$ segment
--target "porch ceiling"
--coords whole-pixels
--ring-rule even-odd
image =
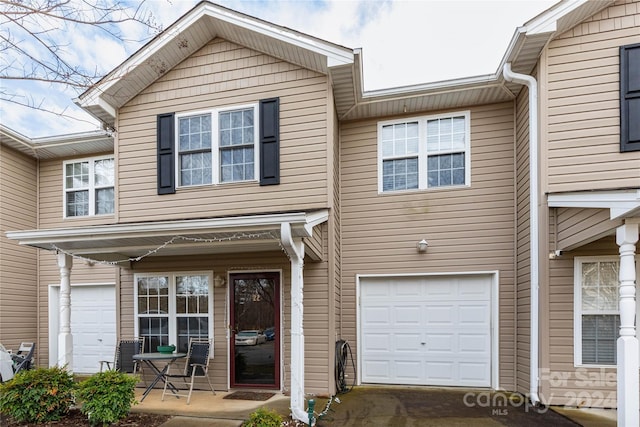
[[[325,222],[328,218],[328,210],[217,218],[209,219],[104,225],[97,226],[6,232],[9,239],[17,240],[20,244],[53,251],[59,251],[91,260],[113,263],[126,263],[138,260],[148,256],[168,256],[265,251],[280,250],[281,224],[290,223],[294,238],[310,237],[314,226]]]

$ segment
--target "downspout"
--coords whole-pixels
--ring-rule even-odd
[[[303,422],[309,422],[309,416],[304,408],[304,344],[303,321],[303,272],[304,242],[293,240],[290,223],[284,222],[281,226],[281,244],[291,262],[291,355],[290,359],[291,379],[291,409],[293,418]]]
[[[535,78],[528,75],[512,72],[510,63],[505,63],[503,69],[503,75],[506,81],[528,86],[529,96],[529,147],[530,223],[530,312],[530,385],[529,398],[533,404],[537,404],[541,401],[538,394],[539,384],[539,218],[539,206],[538,141],[538,99],[537,82]]]

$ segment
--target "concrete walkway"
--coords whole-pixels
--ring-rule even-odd
[[[267,407],[276,411],[284,416],[289,416],[290,412],[289,408],[290,398],[281,394],[276,394],[266,401],[223,399],[231,392],[216,392],[215,396],[209,391],[194,391],[188,406],[184,397],[177,398],[168,394],[162,402],[162,390],[153,389],[144,401],[140,402],[144,389],[136,389],[136,400],[141,403],[132,407],[132,412],[143,412],[171,415],[175,416],[162,426],[164,427],[224,427],[239,426],[257,409],[261,407]]]
[[[340,403],[334,402],[328,414],[317,423],[318,427],[338,426],[342,427],[357,426],[423,426],[492,427],[517,426],[616,427],[615,410],[592,410],[561,408],[545,408],[541,410],[529,407],[521,401],[504,399],[502,394],[485,390],[446,389],[415,387],[356,387],[352,392],[339,396]],[[209,391],[194,391],[189,406],[184,397],[165,396],[165,402],[161,400],[161,390],[153,390],[144,401],[132,408],[132,412],[146,412],[173,415],[162,427],[236,427],[249,418],[250,414],[260,407],[266,407],[279,413],[285,418],[289,416],[289,397],[279,393],[265,401],[223,399],[229,392],[217,392],[215,396]],[[323,411],[327,402],[327,398],[317,398],[316,413]],[[136,394],[139,402],[143,389],[139,389]]]

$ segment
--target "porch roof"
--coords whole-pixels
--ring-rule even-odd
[[[43,249],[65,253],[90,260],[116,264],[137,261],[148,256],[168,256],[274,250],[281,249],[281,224],[286,223],[291,225],[292,237],[296,238],[311,237],[313,227],[328,220],[328,209],[314,211],[255,215],[202,219],[133,223],[35,230],[13,231],[5,233],[9,239],[16,240],[21,244]]]

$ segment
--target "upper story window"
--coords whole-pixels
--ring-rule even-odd
[[[276,185],[280,184],[280,102],[278,97],[259,100],[256,104],[188,113],[165,113],[157,115],[157,195],[174,194],[177,187],[187,187],[234,182],[259,182],[260,186]]]
[[[378,123],[378,148],[379,192],[385,192],[415,189],[423,189],[460,186],[468,186],[470,182],[470,134],[469,111],[444,115],[419,117],[408,120],[397,120]]]
[[[114,214],[114,157],[101,157],[100,158],[82,159],[64,162],[64,179],[65,217],[71,217]]]
[[[178,144],[178,186],[185,187],[205,184],[250,181],[256,180],[257,172],[256,154],[259,149],[257,144],[258,136],[255,120],[257,116],[257,104],[252,106],[221,110],[191,115],[178,116],[177,136]]]

